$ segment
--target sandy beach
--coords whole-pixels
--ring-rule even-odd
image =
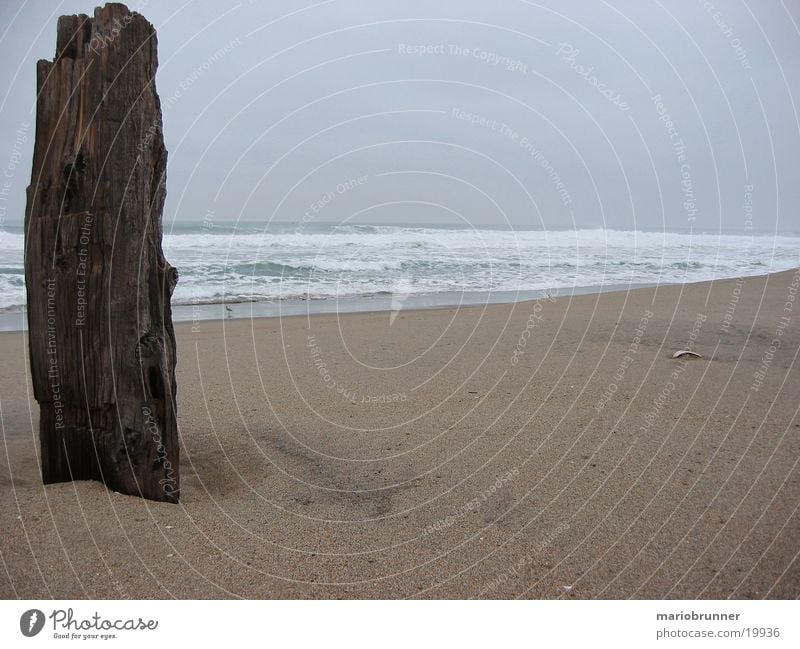
[[[42,486],[38,464],[38,407],[31,394],[25,333],[0,333],[4,370],[0,379],[2,427],[0,596],[7,598],[790,598],[800,597],[800,364],[800,270],[761,277],[550,299],[482,307],[178,323],[178,396],[182,459],[182,496],[179,506],[115,494],[96,482]],[[699,352],[701,359],[672,359],[680,348]]]

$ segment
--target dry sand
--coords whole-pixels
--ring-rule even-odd
[[[800,272],[753,278],[472,308],[383,313],[200,322],[178,325],[178,379],[183,481],[181,505],[159,504],[116,494],[91,481],[42,486],[37,465],[37,407],[30,394],[25,335],[0,334],[3,363],[0,392],[3,433],[0,596],[7,598],[407,598],[631,598],[794,598],[800,596],[800,365],[800,298],[785,305]],[[693,340],[703,359],[680,362],[670,356]],[[753,378],[766,360],[764,377]]]

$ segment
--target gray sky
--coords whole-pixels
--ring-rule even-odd
[[[530,226],[645,228],[770,231],[800,231],[800,125],[796,97],[800,88],[800,7],[797,2],[732,2],[621,0],[611,2],[435,1],[327,1],[161,2],[136,0],[127,5],[143,13],[158,29],[160,66],[156,83],[162,102],[169,160],[165,222],[200,223],[211,211],[215,220],[324,221],[452,223]],[[0,162],[9,185],[0,215],[8,225],[22,220],[34,136],[35,60],[54,55],[57,15],[92,12],[95,2],[2,0]]]

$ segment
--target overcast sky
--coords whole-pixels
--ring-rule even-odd
[[[694,229],[698,231],[748,230],[763,232],[800,230],[800,125],[797,102],[800,85],[800,4],[783,0],[736,2],[622,0],[573,2],[386,0],[191,2],[133,1],[128,6],[143,13],[158,30],[160,65],[157,78],[169,156],[165,223],[201,223],[211,212],[215,220],[324,221],[454,223],[481,225]],[[57,16],[92,12],[95,2],[2,0],[0,162],[10,187],[3,215],[6,225],[22,221],[34,137],[35,61],[54,55]]]

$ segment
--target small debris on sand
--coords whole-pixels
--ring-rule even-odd
[[[702,358],[701,354],[688,350],[679,350],[674,353],[672,357],[673,359],[677,359],[686,356],[697,358]]]

